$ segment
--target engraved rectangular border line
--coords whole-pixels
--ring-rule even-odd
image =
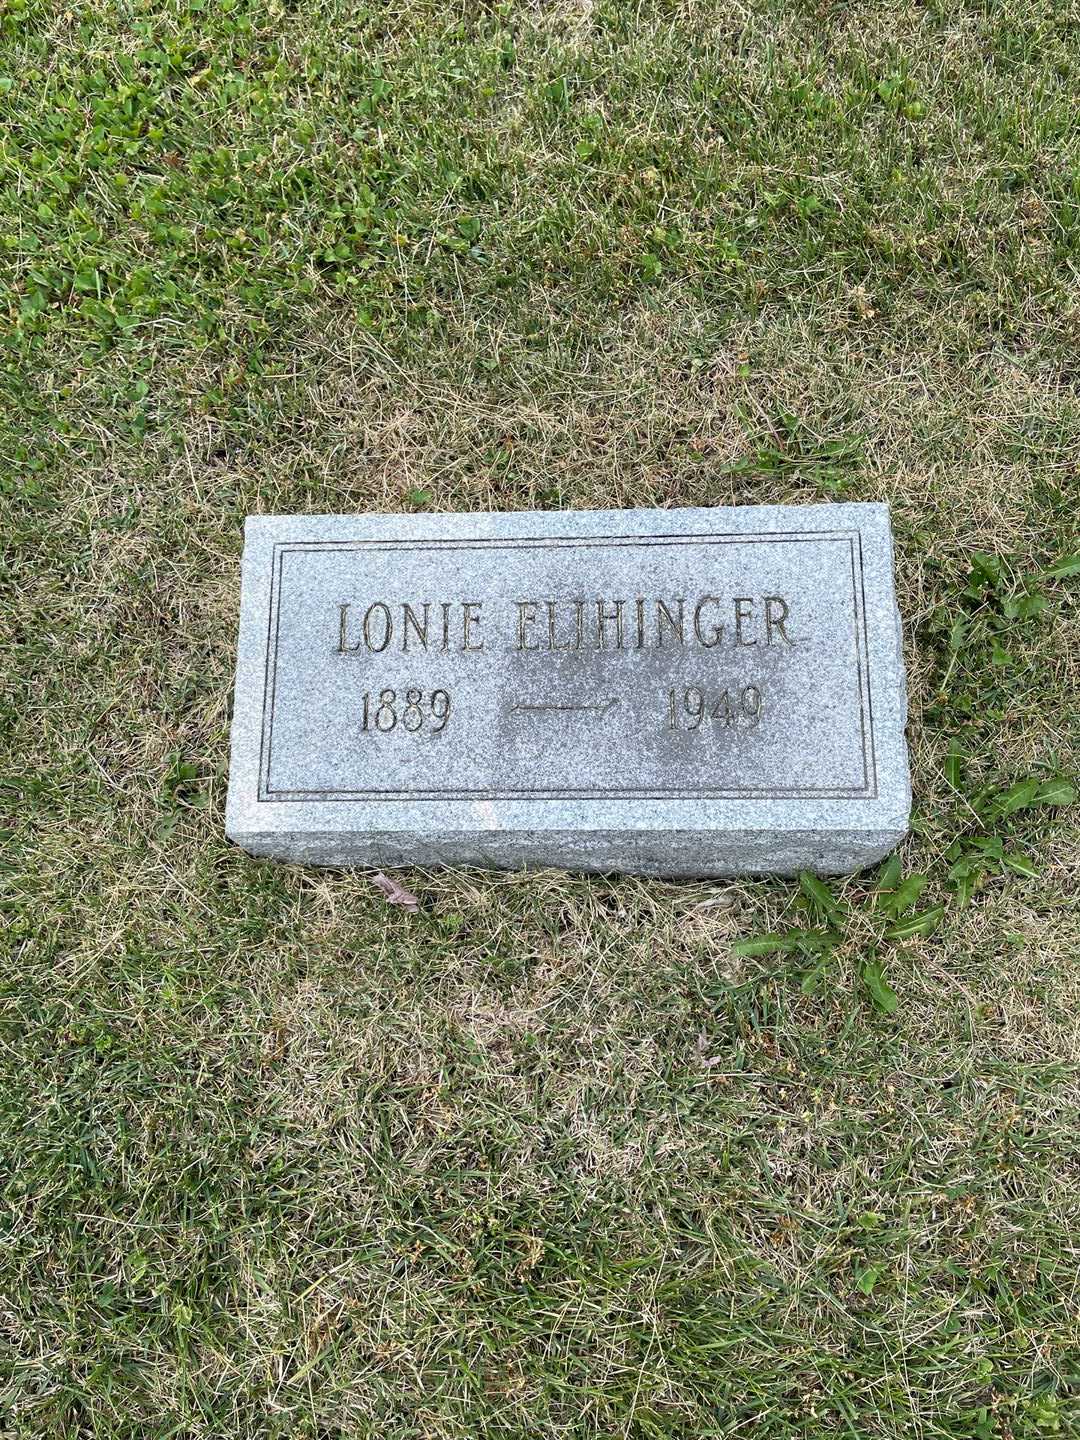
[[[854,530],[733,533],[717,532],[676,535],[648,535],[458,538],[448,537],[274,542],[271,557],[271,593],[267,625],[258,802],[263,803],[372,801],[606,799],[876,799],[878,791],[865,613],[865,585],[860,531]],[[859,694],[864,783],[862,787],[681,787],[662,789],[641,787],[462,789],[273,790],[269,785],[276,690],[280,608],[284,554],[291,552],[367,550],[460,550],[590,548],[717,544],[813,543],[847,541],[850,555],[853,602],[855,659]]]

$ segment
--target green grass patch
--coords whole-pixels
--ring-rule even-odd
[[[1080,38],[1069,7],[1050,3],[393,5],[2,1],[0,15],[0,491],[5,626],[0,746],[5,891],[0,983],[0,1434],[24,1437],[493,1437],[917,1437],[939,1440],[1034,1440],[1077,1431],[1080,1341],[1075,1320],[1078,1102],[1077,563],[1080,186],[1075,127]],[[242,516],[251,511],[451,510],[835,500],[891,502],[910,686],[916,824],[895,865],[839,883],[669,884],[558,875],[408,874],[420,913],[390,909],[364,876],[261,865],[223,842],[223,806]]]

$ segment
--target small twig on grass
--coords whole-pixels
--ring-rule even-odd
[[[385,896],[388,904],[401,906],[414,913],[418,912],[420,907],[416,896],[394,879],[381,872],[376,872],[370,876],[372,882]]]

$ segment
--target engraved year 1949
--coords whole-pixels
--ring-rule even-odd
[[[673,688],[667,693],[669,729],[696,731],[707,722],[719,723],[726,728],[742,722],[746,729],[753,730],[759,724],[763,711],[763,696],[758,686],[748,685],[739,691],[731,692],[725,688],[718,696],[697,686],[686,687],[681,692]]]

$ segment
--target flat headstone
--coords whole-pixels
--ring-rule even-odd
[[[887,507],[879,503],[812,506],[440,515],[256,516],[247,520],[227,818],[228,835],[251,854],[314,864],[536,866],[688,876],[857,869],[884,855],[907,833],[910,796],[905,738],[906,694]]]

